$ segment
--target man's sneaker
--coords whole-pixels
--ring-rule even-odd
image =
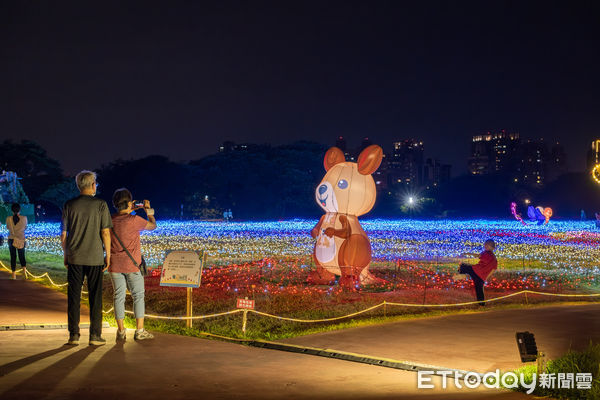
[[[134,340],[143,340],[154,339],[154,337],[152,334],[145,330],[139,331],[136,330],[134,337]]]
[[[99,335],[91,335],[89,341],[89,345],[101,346],[106,344],[106,340],[104,339]]]
[[[70,345],[79,345],[80,334],[71,334],[69,337],[68,342],[65,344]]]
[[[116,336],[116,341],[126,341],[126,334],[127,330],[125,329],[122,331],[121,331],[117,329]]]

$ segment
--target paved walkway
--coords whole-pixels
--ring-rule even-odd
[[[18,274],[16,280],[10,280],[10,273],[0,268],[0,326],[4,325],[21,324],[25,323],[32,324],[67,324],[67,311],[66,297],[62,293],[43,287],[32,281],[23,280],[23,274]],[[89,313],[87,308],[82,303],[81,314],[81,323],[89,323]]]
[[[526,395],[512,392],[486,389],[459,389],[450,384],[448,389],[442,390],[440,379],[435,380],[436,390],[418,390],[416,373],[312,356],[250,347],[217,341],[157,333],[154,341],[136,343],[131,338],[124,344],[115,344],[115,329],[104,329],[108,344],[97,349],[83,344],[77,347],[64,346],[67,336],[66,330],[29,330],[0,332],[0,399],[60,398],[95,399],[119,398],[170,399],[206,398],[211,399],[381,399],[525,399]],[[553,307],[551,311],[521,310],[493,311],[488,314],[459,315],[450,317],[421,319],[296,338],[291,342],[460,368],[487,367],[491,362],[478,364],[479,356],[467,363],[470,355],[494,354],[501,360],[506,350],[512,359],[517,356],[514,341],[515,321],[531,322],[522,328],[532,330],[541,342],[585,327],[594,334],[574,337],[577,341],[592,337],[598,339],[598,324],[591,314],[599,312],[598,305],[568,307]],[[14,304],[20,304],[20,320],[15,312],[10,318],[14,323],[26,323],[58,316],[58,310],[65,310],[65,296],[33,283],[0,279],[0,316]],[[564,315],[559,322],[540,322],[562,310]],[[30,301],[20,302],[15,299],[15,294]],[[82,338],[87,338],[87,331],[82,329]],[[570,320],[571,328],[561,326]],[[558,330],[556,335],[549,332],[550,328]],[[28,309],[27,305],[35,305],[35,311]],[[456,345],[462,336],[464,344]]]
[[[534,333],[539,350],[545,352],[550,359],[560,357],[571,348],[577,351],[586,348],[590,342],[600,343],[600,303],[563,305],[498,310],[446,316],[422,318],[371,326],[315,334],[286,340],[289,343],[320,348],[326,348],[441,366],[481,372],[515,369],[523,365],[520,360],[515,337],[516,331],[528,331]]]

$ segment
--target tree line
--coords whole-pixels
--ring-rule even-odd
[[[254,145],[246,146],[243,150],[223,151],[185,163],[174,162],[163,156],[153,155],[138,159],[112,161],[96,169],[99,184],[98,195],[110,204],[112,194],[117,188],[128,187],[136,199],[149,199],[162,218],[204,219],[221,218],[224,210],[231,209],[236,219],[255,220],[301,218],[315,218],[323,212],[314,200],[314,190],[324,175],[323,158],[328,146],[311,142],[296,142],[283,146]],[[590,216],[600,209],[597,199],[600,188],[588,174],[581,172],[564,175],[540,188],[517,185],[508,176],[497,175],[481,176],[461,175],[433,190],[422,191],[393,187],[379,193],[375,206],[368,217],[474,218],[510,218],[509,204],[515,200],[526,214],[525,199],[535,206],[552,207],[557,218],[578,218],[582,209]],[[64,202],[78,194],[73,177],[64,175],[59,162],[49,157],[44,149],[35,142],[25,140],[20,142],[6,141],[0,143],[1,165],[4,170],[14,171],[20,176],[23,187],[32,203],[43,205],[49,218],[58,219]],[[407,193],[415,196],[416,204],[409,206],[406,202]]]

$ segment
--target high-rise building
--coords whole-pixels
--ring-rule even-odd
[[[554,180],[567,172],[567,164],[566,153],[563,145],[557,142],[551,146],[547,161],[546,181],[550,182]]]
[[[451,166],[447,164],[442,164],[438,159],[429,159],[424,163],[424,145],[422,141],[410,139],[393,142],[393,149],[391,153],[384,153],[380,167],[372,175],[378,190],[392,193],[394,189],[407,188],[431,189],[450,180]],[[348,149],[344,138],[340,135],[336,140],[336,146],[346,153],[346,161],[356,161],[361,151],[372,144],[371,140],[365,137],[362,141],[360,147],[354,152]]]
[[[389,171],[388,175],[392,185],[396,186],[400,185],[414,187],[422,185],[423,179],[423,167],[424,147],[423,142],[412,139],[409,139],[393,143],[393,152],[388,162],[389,167]]]
[[[382,161],[379,168],[373,173],[373,178],[375,182],[376,186],[378,190],[389,190],[389,165],[387,157],[384,152],[383,156]]]
[[[335,146],[341,150],[344,154],[347,161],[355,161],[355,157],[354,152],[347,147],[347,143],[346,139],[342,136],[338,136],[335,143]]]
[[[446,164],[442,164],[439,160],[435,159],[428,158],[423,166],[422,182],[422,186],[428,189],[434,188],[446,182],[450,181],[451,175],[451,165]]]
[[[368,137],[364,137],[359,148],[357,150],[354,157],[353,156],[352,161],[358,160],[358,157],[359,155],[364,149],[373,144],[373,143]]]
[[[520,149],[521,160],[519,170],[520,179],[523,184],[534,186],[541,186],[547,181],[547,167],[548,155],[549,155],[547,146],[542,140],[536,141],[529,140],[525,143],[521,144]]]
[[[354,148],[354,151],[347,146],[347,142],[343,136],[338,136],[335,142],[335,146],[344,152],[346,161],[352,162],[356,162],[361,151],[372,144],[372,141],[368,137],[364,137],[359,148]],[[384,153],[380,167],[372,175],[378,190],[387,190],[389,180],[387,176],[388,168],[387,157]]]
[[[517,161],[517,152],[520,141],[520,137],[518,133],[507,133],[504,129],[496,133],[489,132],[483,135],[477,135],[472,137],[471,154],[468,163],[469,172],[474,175],[483,175],[502,172],[511,173],[514,168],[518,165],[515,161]]]

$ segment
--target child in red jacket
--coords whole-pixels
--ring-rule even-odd
[[[481,306],[485,306],[484,297],[484,292],[483,287],[485,282],[490,275],[497,267],[497,261],[493,252],[495,249],[495,242],[490,239],[485,241],[484,246],[484,251],[479,256],[479,261],[476,265],[464,264],[466,263],[460,264],[459,273],[453,276],[454,280],[462,279],[468,275],[470,275],[475,285],[476,296]]]

